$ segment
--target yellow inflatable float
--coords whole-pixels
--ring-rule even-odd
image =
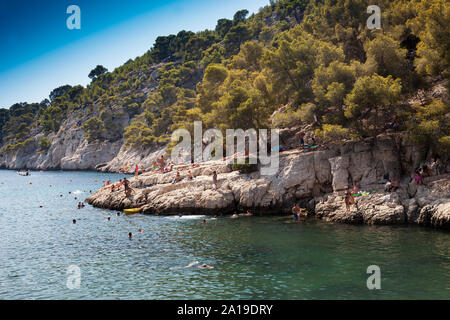
[[[125,209],[123,210],[125,214],[132,214],[139,213],[141,210],[141,208],[131,208],[129,209]]]

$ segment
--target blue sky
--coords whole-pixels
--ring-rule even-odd
[[[269,0],[88,0],[0,0],[0,108],[8,108],[16,102],[39,102],[48,96],[51,90],[61,85],[88,84],[90,80],[86,75],[98,64],[102,64],[111,71],[128,60],[144,54],[153,44],[157,36],[162,35],[175,34],[181,30],[197,31],[214,28],[219,18],[232,18],[236,10],[247,9],[251,13],[268,4]],[[67,30],[66,21],[69,16],[66,12],[68,5],[78,5],[81,10],[81,30]]]

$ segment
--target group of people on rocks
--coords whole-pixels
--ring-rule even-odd
[[[416,184],[421,185],[425,185],[424,178],[436,175],[440,175],[444,170],[442,162],[438,156],[432,156],[429,161],[424,163],[415,170],[414,175],[413,177]]]
[[[299,144],[301,149],[309,148],[317,146],[317,142],[315,136],[311,137],[310,142],[307,144],[305,144],[305,132],[301,131],[298,136],[299,138]]]
[[[161,157],[153,161],[153,166],[152,171],[155,172],[160,172],[164,173],[171,172],[173,169],[173,167],[175,164],[173,160],[169,161],[163,156],[165,155],[161,155]]]
[[[133,193],[134,191],[130,186],[130,182],[125,176],[124,178],[119,180],[119,182],[112,184],[111,185],[111,193],[118,191],[120,191],[120,190],[123,185],[125,193],[125,194],[127,197],[131,195],[132,191]]]
[[[181,170],[177,170],[177,172],[174,181],[171,183],[176,183],[181,182],[184,178],[181,176],[180,171]],[[186,180],[188,181],[192,181],[194,178],[192,174],[191,170],[188,170],[188,175],[187,173]]]

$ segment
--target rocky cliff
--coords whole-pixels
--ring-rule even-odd
[[[413,171],[426,156],[426,151],[408,143],[406,139],[400,135],[391,134],[356,142],[352,142],[323,146],[315,151],[292,150],[280,153],[280,166],[276,175],[262,176],[259,171],[248,174],[242,174],[238,171],[232,171],[231,161],[214,161],[204,162],[195,167],[188,165],[175,166],[174,171],[167,173],[147,172],[131,180],[131,187],[135,190],[131,196],[126,197],[123,190],[111,192],[110,188],[102,188],[87,198],[87,202],[95,206],[117,210],[126,208],[141,207],[144,214],[224,214],[247,209],[259,214],[280,213],[288,213],[295,202],[308,209],[310,213],[323,220],[351,223],[390,224],[414,223],[445,228],[450,228],[450,175],[444,173],[450,171],[449,162],[444,162],[439,175],[428,178],[426,186],[417,186],[410,178]],[[361,190],[376,191],[369,195],[357,197],[357,208],[352,207],[351,212],[346,212],[343,200],[343,188],[357,184]],[[388,172],[393,177],[400,178],[401,188],[395,193],[384,193],[383,175]],[[190,169],[195,180],[174,183],[177,169],[184,178]],[[212,171],[218,172],[218,190],[214,189],[212,182]]]

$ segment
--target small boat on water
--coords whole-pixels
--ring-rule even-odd
[[[125,214],[132,214],[139,213],[141,210],[141,208],[131,208],[129,209],[125,209],[123,210]]]
[[[18,171],[17,173],[22,176],[29,176],[30,174],[28,170],[20,170],[22,171]]]

